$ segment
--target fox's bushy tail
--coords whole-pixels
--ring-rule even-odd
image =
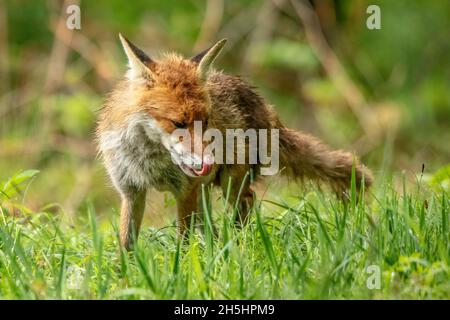
[[[306,134],[286,128],[280,128],[280,160],[282,167],[285,167],[285,173],[289,176],[302,180],[307,178],[328,183],[335,191],[341,194],[350,188],[353,164],[355,169],[356,186],[358,190],[361,188],[363,177],[365,189],[370,187],[373,181],[373,178],[370,170],[360,163],[351,153],[340,150],[333,150],[316,138]]]

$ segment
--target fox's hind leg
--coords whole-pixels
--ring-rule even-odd
[[[120,219],[120,240],[121,246],[127,250],[131,250],[134,244],[138,237],[141,224],[145,208],[146,189],[139,189],[134,187],[132,188],[127,188],[127,190],[122,192],[122,201]]]
[[[249,214],[253,206],[254,198],[254,192],[251,187],[250,177],[247,173],[249,168],[246,166],[237,165],[232,168],[226,168],[221,172],[220,180],[223,196],[228,198],[228,203],[232,208],[236,208],[236,225],[241,226],[248,222]]]

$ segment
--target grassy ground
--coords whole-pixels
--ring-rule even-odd
[[[192,232],[188,243],[180,243],[177,239],[174,224],[162,229],[144,228],[137,249],[131,254],[118,251],[116,217],[105,223],[98,220],[93,206],[89,204],[73,228],[62,223],[59,215],[42,212],[31,212],[17,203],[11,205],[11,195],[17,192],[37,172],[29,171],[15,177],[2,188],[3,201],[0,218],[0,299],[264,299],[366,298],[370,299],[413,298],[450,298],[450,250],[449,217],[450,200],[446,192],[433,192],[419,182],[408,191],[396,192],[388,181],[361,197],[362,201],[357,204],[354,189],[349,203],[339,202],[328,194],[313,190],[300,198],[287,198],[285,203],[266,201],[260,202],[255,206],[252,220],[243,230],[237,230],[232,223],[232,212],[226,212],[224,205],[217,205],[213,217],[219,230],[218,240],[212,238],[208,222],[204,236],[199,232]]]

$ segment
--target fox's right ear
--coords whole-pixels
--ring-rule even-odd
[[[153,78],[153,72],[157,64],[141,50],[132,43],[125,37],[119,33],[119,37],[121,41],[123,47],[128,59],[129,67],[129,71],[126,76],[130,79],[144,78],[150,80]]]

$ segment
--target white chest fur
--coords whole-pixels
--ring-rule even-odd
[[[141,188],[152,186],[160,190],[171,190],[184,179],[183,175],[177,165],[172,162],[169,152],[164,147],[161,142],[161,129],[156,125],[155,121],[144,114],[133,114],[127,120],[127,125],[125,128],[109,130],[101,134],[99,143],[99,147],[104,159],[107,170],[114,184],[117,188],[122,189],[128,186],[133,186]]]

